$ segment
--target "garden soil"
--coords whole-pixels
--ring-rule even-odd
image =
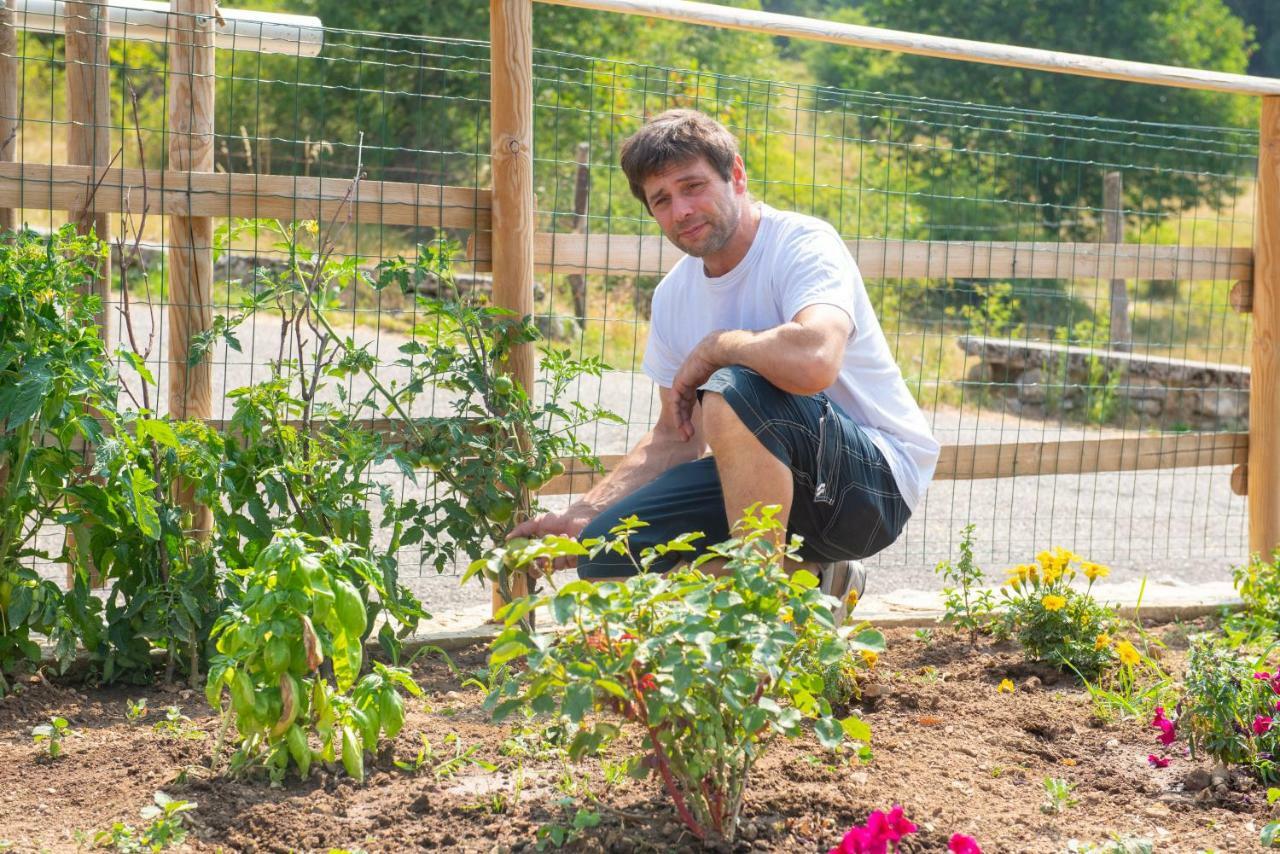
[[[596,852],[697,851],[656,782],[609,782],[600,760],[568,766],[535,735],[488,723],[479,688],[462,686],[465,675],[484,668],[484,649],[477,647],[452,656],[461,678],[436,654],[413,665],[427,696],[411,703],[403,733],[380,756],[362,787],[333,770],[314,770],[310,779],[273,788],[265,781],[230,779],[209,769],[219,723],[198,692],[187,689],[87,689],[68,679],[29,681],[19,695],[0,700],[0,848],[15,851],[72,851],[90,847],[93,834],[117,821],[143,825],[138,813],[158,790],[197,803],[182,850],[271,852],[348,850],[494,852],[533,850],[555,825],[568,829],[581,808],[583,829],[570,833],[564,850]],[[1160,748],[1148,720],[1100,719],[1077,681],[1026,665],[1013,647],[981,641],[974,650],[963,637],[938,629],[927,644],[910,629],[891,629],[859,710],[874,731],[870,761],[826,753],[813,738],[774,741],[749,783],[740,838],[725,851],[824,852],[871,811],[901,804],[920,831],[903,842],[902,852],[944,851],[953,831],[974,836],[986,852],[1060,852],[1120,835],[1150,839],[1156,852],[1259,851],[1259,829],[1278,814],[1257,785],[1188,756],[1179,742],[1166,769],[1153,768],[1146,757]],[[53,714],[67,717],[73,730],[61,759],[42,761],[29,733]],[[1166,670],[1181,674],[1189,634],[1206,626],[1201,623],[1155,627]],[[1072,781],[1077,804],[1046,813],[1044,780],[1050,777]],[[429,767],[470,747],[499,770],[491,772],[463,763],[454,774],[435,774]],[[438,758],[417,775],[398,770],[392,759],[411,760],[426,737]],[[153,726],[171,704],[193,719],[185,734]],[[147,698],[151,712],[139,723],[125,720],[126,699]],[[633,737],[609,755],[615,761],[640,745]],[[998,690],[1005,678],[1017,687],[1012,693]]]

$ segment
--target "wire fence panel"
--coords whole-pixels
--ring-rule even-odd
[[[903,375],[946,450],[943,469],[899,542],[873,560],[872,590],[934,587],[933,564],[953,555],[962,527],[976,524],[979,560],[993,567],[1029,559],[1036,550],[1059,544],[1112,566],[1116,578],[1169,575],[1219,580],[1247,551],[1247,508],[1230,484],[1248,426],[1249,317],[1238,310],[1251,275],[1256,131],[1154,124],[823,88],[534,50],[535,306],[548,344],[606,360],[613,370],[575,386],[577,398],[622,414],[625,425],[593,424],[583,437],[604,457],[621,455],[656,422],[658,392],[640,370],[653,289],[678,256],[637,201],[617,165],[620,145],[649,116],[673,107],[700,108],[724,122],[739,138],[753,196],[765,203],[825,218],[848,240]],[[171,213],[214,219],[213,316],[227,315],[255,292],[255,269],[282,263],[281,248],[257,230],[226,231],[233,218],[314,221],[339,233],[339,255],[358,270],[450,240],[459,293],[482,299],[491,293],[490,163],[488,46],[480,42],[326,29],[318,53],[310,30],[296,51],[219,48],[214,66],[213,173],[179,173],[170,165],[170,48],[161,41],[130,39],[127,21],[113,28],[107,57],[111,94],[108,150],[96,190],[68,162],[67,60],[62,36],[25,31],[19,11],[14,52],[20,103],[11,164],[0,163],[0,205],[33,228],[56,229],[79,202],[108,212],[113,243],[112,340],[135,344],[158,383],[148,408],[168,408]],[[335,293],[347,333],[382,363],[380,380],[395,382],[398,347],[431,335],[413,297],[351,285]],[[211,418],[230,419],[235,389],[268,378],[281,354],[281,324],[261,315],[239,334],[240,347],[214,350]],[[457,589],[456,566],[443,579],[411,548],[400,552],[401,568],[437,614],[488,601],[488,591]],[[389,468],[379,478],[400,495],[431,495],[430,479]],[[420,397],[413,415],[446,412],[451,399],[439,392]],[[120,292],[121,265],[141,265],[143,286]],[[965,451],[993,444],[1021,446],[1009,454]],[[441,294],[440,281],[422,280],[423,294]],[[560,508],[573,496],[553,494],[544,502]],[[137,372],[125,365],[121,377],[136,389]]]

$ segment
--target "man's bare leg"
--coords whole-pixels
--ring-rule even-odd
[[[745,514],[746,509],[755,504],[781,506],[777,517],[782,529],[776,533],[776,542],[780,545],[786,540],[785,532],[791,509],[794,489],[792,472],[754,436],[720,394],[707,391],[702,398],[703,428],[715,461],[723,493],[726,513],[733,534],[733,527]]]

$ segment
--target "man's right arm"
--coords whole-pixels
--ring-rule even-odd
[[[560,514],[548,513],[523,522],[511,531],[507,538],[555,535],[577,537],[589,522],[604,509],[650,482],[666,471],[678,465],[701,458],[707,448],[700,425],[701,406],[695,408],[693,437],[686,441],[678,427],[670,388],[661,388],[661,410],[658,422],[624,457],[615,468],[589,491]]]

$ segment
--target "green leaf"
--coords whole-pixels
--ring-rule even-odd
[[[844,731],[841,724],[830,717],[823,717],[816,722],[815,732],[821,744],[828,749],[834,749],[840,745],[844,737]]]
[[[176,449],[179,445],[177,436],[170,425],[164,421],[158,419],[140,418],[136,423],[136,435],[140,441],[149,438],[166,447]]]
[[[508,641],[497,646],[492,652],[490,658],[490,665],[495,666],[506,663],[516,658],[531,652],[531,648],[521,641]]]
[[[804,569],[799,569],[791,575],[791,581],[794,586],[803,589],[812,589],[818,587],[821,582],[819,578],[811,572]]]
[[[1261,844],[1265,847],[1273,847],[1280,838],[1280,821],[1269,823],[1263,827],[1260,836]]]
[[[839,721],[841,727],[848,738],[855,741],[870,742],[871,738],[871,729],[866,723],[856,716],[851,715]]]
[[[156,502],[151,493],[156,486],[155,482],[140,469],[134,469],[131,473],[129,484],[135,518],[141,532],[150,540],[159,540],[161,533],[160,521]]]
[[[610,694],[623,699],[627,697],[626,691],[621,684],[611,679],[603,678],[595,679],[595,685]]]

